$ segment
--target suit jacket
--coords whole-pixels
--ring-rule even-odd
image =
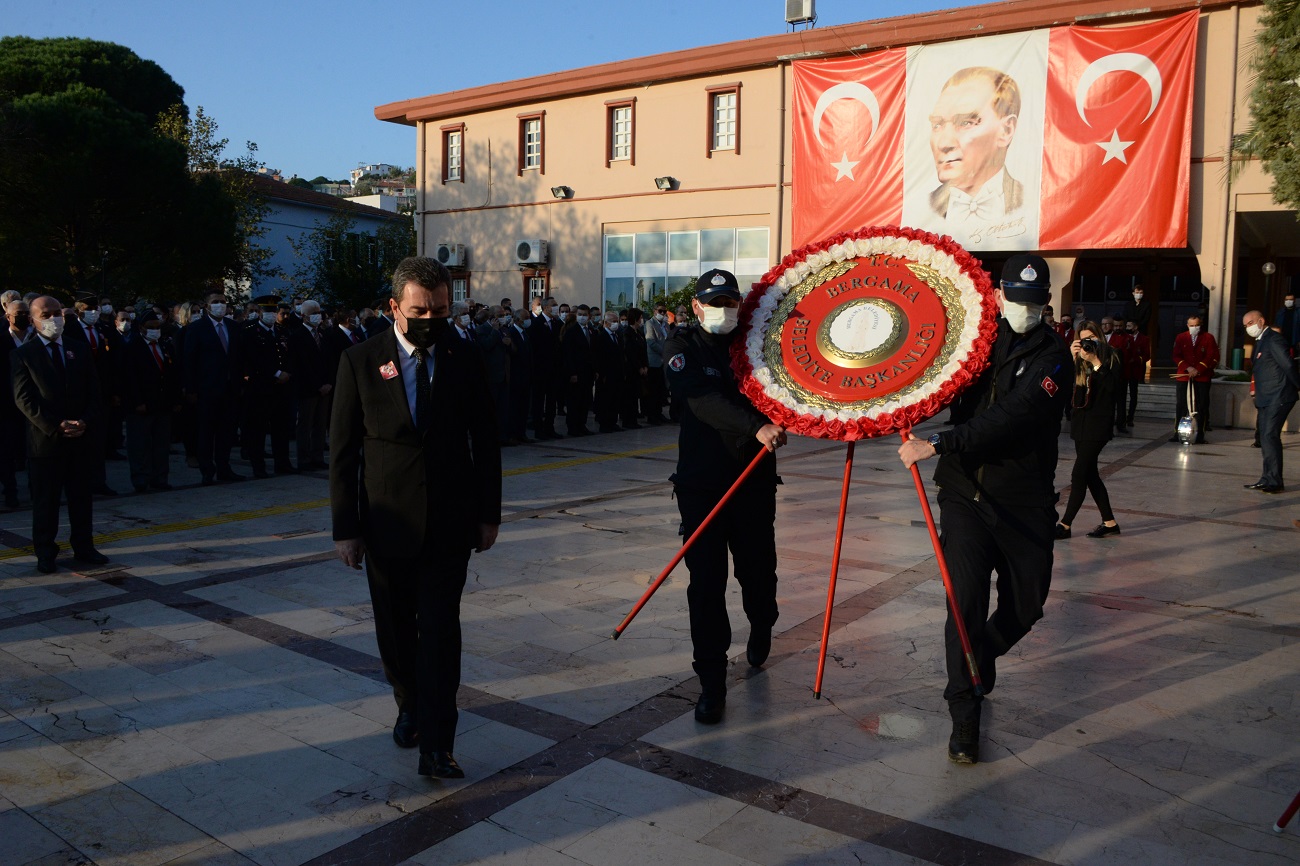
[[[1135,334],[1130,334],[1130,345],[1125,357],[1125,378],[1129,380],[1141,380],[1145,378],[1147,362],[1151,360],[1151,350],[1150,339],[1140,331]]]
[[[484,359],[490,383],[498,388],[508,382],[510,360],[508,351],[502,342],[502,331],[485,322],[474,326],[475,340]]]
[[[559,333],[562,326],[557,317],[552,317],[548,320],[543,315],[532,315],[532,324],[529,330],[529,337],[533,347],[533,362],[535,369],[535,379],[549,381],[557,376],[559,361]]]
[[[354,345],[354,340],[338,325],[323,329],[323,338],[326,360],[326,381],[331,384],[335,382],[340,359],[343,352]],[[357,343],[365,341],[365,332],[360,326],[352,328],[352,333],[357,339]]]
[[[15,404],[29,422],[29,454],[35,458],[66,458],[93,454],[103,444],[95,444],[103,410],[98,375],[87,346],[79,341],[64,341],[63,348],[65,374],[59,377],[44,340],[35,337],[11,352],[10,359]],[[59,431],[63,420],[81,420],[87,423],[87,433],[77,438],[63,437]]]
[[[6,326],[0,336],[0,382],[12,383],[12,374],[11,355],[18,348],[18,344],[14,342],[11,329]],[[0,388],[0,422],[19,422],[23,417],[16,404],[12,387]]]
[[[601,325],[592,331],[592,355],[597,381],[608,384],[622,384],[625,375],[626,357],[622,340],[618,334],[612,335]]]
[[[243,329],[229,319],[224,320],[229,348],[223,348],[211,317],[206,314],[192,322],[183,329],[183,367],[186,393],[207,397],[219,397],[234,389],[242,367],[240,356],[242,347]]]
[[[333,384],[330,378],[324,336],[322,332],[319,345],[306,324],[291,324],[286,325],[288,332],[289,371],[293,374],[290,383],[300,397],[320,396],[320,388],[326,384]]]
[[[1194,345],[1188,330],[1177,334],[1172,355],[1180,374],[1189,369],[1195,371],[1194,380],[1200,382],[1211,382],[1212,374],[1219,362],[1219,351],[1213,335],[1203,330]]]
[[[240,376],[248,393],[265,397],[273,393],[277,383],[276,372],[291,372],[289,359],[288,336],[277,326],[272,326],[269,330],[257,322],[245,328],[241,339],[242,347],[239,358],[241,367]]]
[[[433,346],[434,378],[432,386],[433,424],[421,435],[412,417],[401,372],[401,349],[393,332],[345,350],[340,360],[331,420],[330,489],[334,540],[363,538],[368,548],[391,557],[414,556],[420,549],[430,526],[447,535],[438,541],[457,546],[472,544],[479,524],[501,523],[501,462],[495,409],[481,355],[473,345],[448,335]]]
[[[567,327],[563,333],[562,341],[563,373],[566,380],[572,376],[577,376],[580,383],[585,383],[589,386],[594,380],[595,373],[592,350],[592,335],[588,328],[575,322]]]
[[[1260,337],[1256,339],[1253,360],[1253,372],[1255,387],[1255,406],[1261,408],[1276,404],[1295,403],[1300,385],[1300,377],[1288,352],[1284,336],[1266,328]]]
[[[160,340],[157,345],[164,361],[161,369],[148,342],[141,337],[126,344],[123,384],[123,409],[128,414],[135,414],[139,405],[144,405],[151,414],[168,413],[180,403],[180,371],[171,346]]]
[[[509,383],[512,392],[526,392],[531,384],[534,370],[533,361],[533,341],[529,333],[532,328],[522,332],[513,324],[502,330],[503,342],[509,354]]]

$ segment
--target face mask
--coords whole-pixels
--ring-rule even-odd
[[[64,320],[62,316],[56,316],[39,320],[37,327],[41,335],[49,340],[57,340],[63,332],[64,326]]]
[[[458,320],[462,327],[467,327],[470,322],[470,318],[468,314],[463,314],[458,317]]]
[[[95,310],[87,310],[83,312],[82,317],[85,324],[89,325],[93,325],[97,323],[99,316],[99,312]]]
[[[136,320],[136,312],[128,312],[128,321],[132,322]]]
[[[540,315],[542,308],[540,304],[535,304],[532,309],[534,315]]]
[[[561,311],[558,315],[558,319],[562,322],[567,322],[568,317],[569,313]]]
[[[590,316],[586,315],[579,314],[576,318],[578,324],[584,326],[588,324]]]
[[[531,327],[532,323],[531,319],[526,319],[519,323],[520,327],[526,330]]]
[[[605,326],[606,330],[612,333],[616,332],[619,327],[619,322],[610,322],[606,321]]]
[[[321,314],[312,314],[307,317],[308,323],[312,325],[319,325],[322,318]]]
[[[1026,304],[1004,301],[1002,313],[1015,333],[1020,334],[1026,333],[1041,321],[1041,307],[1037,305]]]
[[[218,302],[216,302],[209,305],[209,312],[211,316],[217,319],[225,318],[226,310],[226,304]]]
[[[130,324],[129,320],[121,320],[116,323],[117,330],[121,333],[125,334],[129,330]]]
[[[1261,336],[1264,330],[1263,326],[1257,324],[1253,324],[1245,329],[1247,333],[1252,339],[1256,339]]]
[[[1188,331],[1189,335],[1194,338],[1198,336],[1201,330],[1201,326],[1189,326]]]
[[[100,307],[100,312],[105,315],[109,315],[114,312],[114,308],[110,305],[107,304]]]
[[[147,329],[145,332],[145,337],[148,342],[156,342],[160,339],[161,335],[160,329]]]
[[[722,307],[704,306],[700,318],[700,325],[707,332],[713,334],[727,334],[737,328],[739,309],[735,307]]]
[[[1143,292],[1133,292],[1133,296],[1136,301],[1140,301],[1143,297]]]
[[[21,332],[25,332],[30,327],[31,321],[29,313],[22,313],[20,314],[16,314],[12,325],[13,329]]]
[[[1285,308],[1289,309],[1294,308],[1295,302],[1292,298],[1284,301]]]
[[[663,323],[666,319],[666,314],[661,312],[656,312],[654,317],[657,322]]]
[[[262,322],[268,326],[273,326],[277,320],[277,313],[265,311],[261,315]]]
[[[302,306],[300,304],[294,306],[295,313],[301,315],[302,310]]]
[[[445,317],[439,318],[408,318],[403,315],[406,325],[404,335],[409,342],[418,348],[427,349],[435,343],[449,328],[449,319]]]
[[[500,316],[497,320],[499,325],[503,326],[509,326],[512,317],[507,316]]]

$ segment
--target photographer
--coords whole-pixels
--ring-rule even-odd
[[[1075,376],[1071,405],[1070,432],[1076,446],[1076,459],[1071,478],[1071,492],[1064,515],[1056,527],[1056,539],[1071,538],[1071,523],[1082,505],[1085,491],[1090,491],[1104,521],[1086,535],[1095,539],[1120,534],[1098,466],[1099,454],[1113,435],[1116,406],[1121,394],[1121,356],[1100,337],[1101,331],[1094,322],[1086,322],[1079,326],[1077,339],[1070,346],[1075,362]]]

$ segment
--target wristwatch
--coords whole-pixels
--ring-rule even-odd
[[[942,443],[941,437],[939,433],[935,433],[929,437],[928,441],[937,456],[943,454]]]

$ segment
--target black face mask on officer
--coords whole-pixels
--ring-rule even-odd
[[[447,331],[449,327],[449,318],[445,317],[437,318],[411,318],[402,313],[402,317],[405,322],[404,336],[414,346],[421,349],[427,349],[439,340]]]

